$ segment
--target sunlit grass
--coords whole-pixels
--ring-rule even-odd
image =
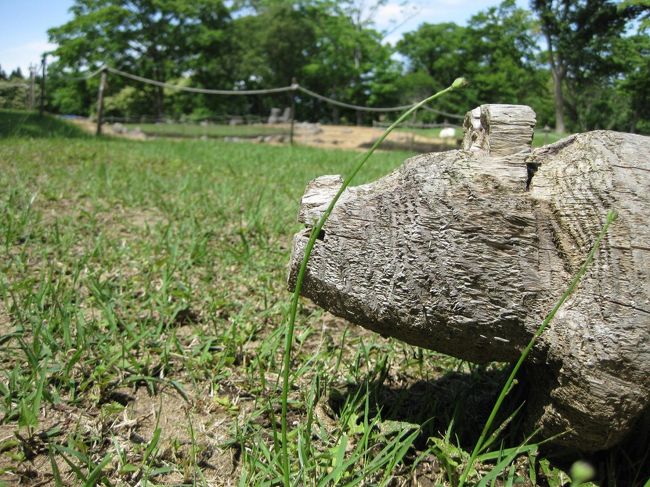
[[[173,137],[205,137],[212,138],[235,137],[252,137],[274,135],[289,134],[289,127],[280,127],[261,124],[247,125],[231,125],[209,124],[204,125],[193,123],[149,123],[139,124],[133,123],[124,125],[130,130],[139,129],[146,135],[154,136]]]
[[[0,138],[9,137],[30,137],[35,138],[56,137],[79,138],[89,137],[81,129],[58,118],[47,114],[40,116],[37,112],[33,112],[14,110],[0,110]]]
[[[27,119],[33,129],[16,131],[0,140],[0,457],[0,483],[112,484],[265,485],[280,480],[280,381],[282,340],[287,312],[286,269],[300,199],[307,181],[324,174],[348,174],[359,153],[206,141],[133,141],[80,136],[44,138],[33,133],[68,133],[69,127],[50,131],[51,119]],[[381,337],[343,322],[301,300],[298,309],[288,405],[290,454],[295,480],[305,485],[403,482],[421,478],[439,485],[455,484],[508,370],[501,364],[479,366]],[[522,440],[514,411],[522,403],[516,395],[494,424],[507,423],[492,451],[479,454],[479,465],[485,472],[504,460]],[[568,478],[534,448],[527,448],[497,480]],[[409,153],[379,152],[354,183],[375,180],[399,165]]]

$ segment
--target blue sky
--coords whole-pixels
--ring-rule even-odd
[[[68,11],[73,2],[72,0],[0,0],[0,65],[7,74],[18,66],[23,70],[23,74],[27,74],[30,63],[39,63],[41,53],[54,47],[47,42],[47,29],[64,23],[71,18]]]
[[[41,53],[56,47],[48,42],[46,29],[63,24],[72,17],[68,11],[74,0],[0,0],[0,66],[7,73],[19,66],[27,74],[30,63],[39,64]],[[377,11],[374,17],[378,29],[391,33],[385,38],[386,42],[394,43],[406,32],[414,30],[422,23],[456,22],[463,25],[472,15],[491,6],[497,5],[500,0],[413,0],[404,4],[399,0],[390,0]],[[528,0],[517,0],[518,6],[528,7]]]

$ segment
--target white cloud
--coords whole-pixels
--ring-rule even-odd
[[[28,75],[30,63],[38,65],[40,63],[41,55],[45,52],[56,48],[56,44],[53,44],[44,40],[35,40],[15,46],[0,48],[0,65],[7,74],[11,71],[18,67],[22,70],[23,74]]]
[[[374,20],[378,29],[387,32],[384,42],[394,44],[400,39],[405,32],[414,31],[423,23],[434,23],[453,22],[464,26],[471,16],[490,7],[499,5],[500,0],[412,0],[402,7],[403,2],[392,0],[377,10]],[[527,8],[527,0],[515,0],[519,7]]]
[[[380,31],[385,33],[384,43],[395,44],[402,36],[404,32],[415,29],[419,23],[418,19],[423,9],[423,7],[416,2],[405,5],[403,2],[389,2],[377,9],[373,18],[376,28]]]
[[[403,8],[398,3],[387,3],[379,8],[376,13],[374,19],[378,28],[383,29],[387,28],[394,24],[403,20],[404,14]]]

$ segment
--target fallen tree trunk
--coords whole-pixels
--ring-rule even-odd
[[[586,451],[605,449],[619,442],[648,410],[650,391],[650,227],[650,138],[606,131],[575,135],[539,149],[530,149],[535,114],[527,107],[485,105],[467,115],[465,150],[426,154],[409,159],[396,171],[373,183],[348,189],[336,205],[312,253],[302,293],[333,313],[386,336],[476,362],[515,360],[584,260],[610,208],[620,213],[580,286],[562,308],[531,354],[526,368],[534,380],[527,406],[529,418],[547,437],[564,432],[557,442]],[[308,184],[299,218],[309,227],[320,216],[342,182],[338,176],[325,176]],[[309,228],[295,236],[288,283],[292,288],[309,234]]]

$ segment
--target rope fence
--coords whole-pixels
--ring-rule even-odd
[[[23,83],[4,83],[0,82],[0,89],[4,89],[25,88],[29,88],[30,86],[29,84]]]
[[[287,92],[294,90],[294,85],[283,87],[267,89],[249,90],[230,90],[208,89],[191,87],[187,87],[171,84],[150,79],[129,73],[109,67],[105,67],[106,71],[116,74],[123,77],[144,83],[165,88],[195,93],[218,95],[257,95]]]
[[[292,102],[291,113],[291,129],[290,140],[293,141],[293,128],[295,104],[295,94],[300,93],[332,105],[360,112],[381,113],[402,112],[413,107],[417,103],[390,107],[369,107],[343,102],[320,94],[300,85],[294,79],[291,85],[274,88],[245,90],[235,90],[213,89],[184,86],[159,81],[123,71],[109,66],[103,66],[98,69],[80,77],[68,78],[72,80],[88,80],[100,74],[102,75],[98,96],[97,134],[101,134],[101,125],[103,121],[103,95],[106,85],[106,73],[117,75],[130,80],[163,88],[186,92],[213,95],[231,96],[260,95],[283,93],[291,93]],[[451,113],[424,106],[424,110],[434,114],[457,120],[464,120],[464,115]]]
[[[360,106],[342,102],[319,94],[301,86],[297,85],[297,89],[303,93],[327,103],[345,108],[353,109],[358,111],[375,112],[385,113],[386,112],[399,112],[407,110],[413,107],[416,103],[412,104],[385,108]]]

